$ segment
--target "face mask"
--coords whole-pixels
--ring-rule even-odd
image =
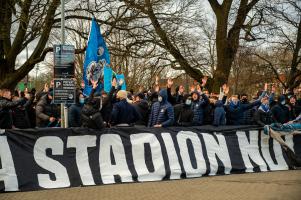
[[[186,105],[191,105],[191,100],[189,99],[188,98],[185,102]]]
[[[280,103],[283,105],[285,105],[286,101],[285,103],[285,100]]]
[[[80,104],[84,104],[85,103],[85,99],[83,98],[79,98],[79,102]]]
[[[158,99],[159,102],[163,102],[161,101],[163,100],[161,96],[159,96]]]
[[[238,105],[238,101],[232,101],[232,102],[235,106]]]

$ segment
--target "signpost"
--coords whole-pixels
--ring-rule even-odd
[[[68,108],[65,103],[68,103],[69,99],[71,102],[71,93],[73,94],[73,98],[75,99],[75,90],[74,81],[70,78],[74,78],[74,63],[75,53],[74,46],[69,45],[65,45],[65,0],[61,0],[61,45],[54,45],[54,78],[60,78],[60,80],[55,79],[55,83],[60,84],[62,88],[57,88],[57,92],[54,97],[58,101],[62,102],[61,105],[61,128],[68,128]],[[72,81],[73,83],[73,91],[71,92],[71,87],[70,87]],[[72,101],[74,104],[74,99]]]
[[[73,80],[71,79],[54,79],[54,96],[53,100],[55,104],[74,104],[75,102],[75,85]]]
[[[73,78],[74,76],[74,71],[75,49],[73,45],[54,45],[54,77],[57,78]]]

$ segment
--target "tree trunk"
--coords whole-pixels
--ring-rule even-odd
[[[222,85],[228,82],[228,78],[230,74],[231,67],[234,60],[235,52],[231,47],[232,44],[230,43],[227,35],[228,23],[228,12],[224,11],[225,12],[219,11],[221,12],[216,13],[217,25],[216,34],[216,38],[217,60],[217,66],[214,72],[213,73],[213,77],[211,81],[209,83],[208,87],[211,92],[218,93]]]

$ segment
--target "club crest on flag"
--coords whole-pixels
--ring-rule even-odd
[[[92,89],[92,80],[94,81],[103,82],[104,78],[104,68],[110,65],[110,57],[108,49],[102,36],[100,33],[100,29],[95,19],[93,19],[92,22],[91,29],[89,37],[87,49],[86,50],[84,66],[83,81],[84,79],[85,85],[84,94],[88,96],[90,93]],[[97,89],[99,91],[104,86],[100,84],[98,84],[102,86]]]

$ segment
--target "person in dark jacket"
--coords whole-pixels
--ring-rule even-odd
[[[191,109],[192,98],[188,95],[185,95],[183,99],[185,103],[175,105],[174,107],[175,119],[175,125],[178,126],[192,126],[192,123],[194,115],[193,111]]]
[[[69,107],[68,112],[68,121],[69,127],[81,127],[81,112],[83,105],[84,107],[85,100],[84,96],[80,90],[77,90],[76,93],[75,104],[73,104]]]
[[[245,110],[243,114],[242,125],[250,125],[254,124],[254,114],[256,110],[254,107],[250,109]],[[249,100],[248,99],[248,95],[246,94],[242,94],[240,98],[240,103],[242,104],[246,104],[244,105],[250,104]]]
[[[226,113],[224,109],[224,104],[222,100],[217,100],[219,101],[216,101],[215,105],[214,114],[214,118],[213,125],[216,126],[226,125]]]
[[[256,123],[257,124],[261,126],[269,125],[275,122],[275,120],[273,118],[272,112],[271,112],[269,104],[269,99],[268,97],[265,97],[261,100],[261,104],[258,109],[255,113],[254,116],[254,120]]]
[[[173,105],[180,104],[184,103],[185,99],[184,101],[184,87],[183,85],[177,86],[175,90],[175,94],[173,95],[172,96],[171,89],[173,84],[173,80],[172,79],[168,79],[167,83],[167,87],[168,101],[169,102]]]
[[[24,129],[29,128],[31,127],[31,123],[28,112],[30,108],[33,101],[33,99],[30,95],[26,94],[26,98],[24,92],[20,92],[21,96],[19,97],[15,97],[16,99],[16,101],[22,99],[24,100],[24,104],[22,105],[20,105],[12,109],[12,114],[13,126],[16,128]]]
[[[212,95],[209,99],[209,103],[204,107],[204,119],[203,124],[206,125],[212,125],[214,120],[214,116],[215,104],[217,102],[218,98],[219,97],[213,96]]]
[[[241,102],[239,100],[237,95],[233,95],[231,98],[229,105],[225,106],[226,116],[227,125],[242,125],[243,123],[243,116],[244,112],[248,110],[253,108],[254,106],[258,106],[261,104],[261,100],[266,94],[266,92],[262,92],[262,93],[258,100],[254,101],[253,103],[245,104],[241,104]]]
[[[282,95],[278,97],[278,99],[277,104],[271,109],[273,116],[276,122],[276,123],[280,123],[282,124],[286,123],[290,121],[290,114],[288,106],[286,104],[286,97],[283,95]]]
[[[143,93],[140,93],[136,95],[135,99],[135,103],[133,105],[141,117],[135,124],[138,125],[147,126],[149,114],[149,106],[147,101],[146,101]]]
[[[193,92],[192,93],[192,104],[191,108],[194,114],[193,120],[193,124],[194,126],[198,126],[203,124],[204,114],[204,108],[209,102],[209,100],[205,94],[200,94],[199,92],[195,91]]]
[[[296,96],[292,95],[290,96],[289,97],[289,101],[288,105],[290,113],[290,120],[293,120],[298,117],[301,112],[301,106],[297,103],[296,98]]]
[[[30,128],[35,128],[36,126],[36,114],[35,109],[36,103],[34,102],[35,98],[35,90],[34,88],[30,91],[32,92],[27,92],[25,93],[25,97],[27,100],[25,108],[29,119],[30,124]]]
[[[11,109],[16,107],[24,103],[24,101],[25,100],[21,99],[17,101],[12,101],[12,98],[11,91],[7,89],[0,89],[0,128],[3,129],[11,129],[13,125],[12,117],[11,113]]]
[[[91,80],[92,86],[92,90],[89,96],[85,101],[85,103],[81,111],[81,117],[82,127],[96,129],[100,130],[104,128],[104,124],[103,119],[101,113],[102,105],[101,98],[99,97],[94,97],[95,92],[98,85],[98,82],[93,80]]]
[[[168,98],[167,91],[166,89],[162,89],[159,93],[158,98],[158,102],[155,102],[152,106],[148,124],[148,127],[165,127],[172,126],[174,122],[174,110],[172,106],[168,101],[167,98]]]
[[[53,96],[53,90],[49,90],[48,94],[42,96],[36,106],[36,126],[39,127],[54,127],[59,126],[60,120],[60,111],[58,106],[52,102]]]
[[[117,94],[117,99],[120,101],[113,105],[112,115],[111,124],[114,125],[133,125],[141,118],[139,114],[132,104],[131,106],[127,101],[127,92],[124,90],[119,90]]]

